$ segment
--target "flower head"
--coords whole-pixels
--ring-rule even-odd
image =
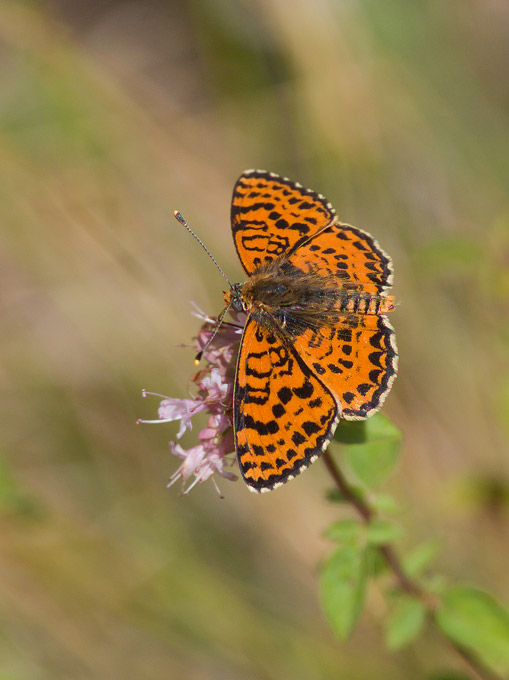
[[[210,478],[219,490],[213,476],[216,472],[225,479],[236,480],[237,476],[227,469],[232,461],[224,457],[234,451],[232,418],[234,371],[240,338],[245,320],[245,315],[234,313],[232,323],[223,321],[218,327],[218,321],[199,310],[194,314],[204,322],[192,345],[204,361],[204,368],[198,371],[191,379],[195,392],[193,397],[180,399],[143,391],[143,396],[151,395],[161,397],[157,420],[139,420],[140,423],[156,423],[180,421],[180,426],[176,438],[180,439],[187,430],[192,430],[192,417],[201,412],[209,413],[207,424],[198,434],[198,444],[186,450],[177,442],[170,442],[170,453],[183,460],[179,468],[171,475],[168,486],[173,485],[181,477],[183,484],[194,475],[194,481],[182,492],[186,493],[196,484]]]

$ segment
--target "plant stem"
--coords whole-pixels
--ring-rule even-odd
[[[429,618],[437,632],[447,643],[463,660],[468,666],[471,672],[480,680],[502,680],[500,677],[485,667],[465,648],[446,636],[438,626],[436,620],[436,611],[439,605],[437,598],[423,589],[419,583],[413,580],[406,575],[401,562],[396,552],[392,546],[388,544],[378,547],[402,591],[413,597],[420,599],[427,607]],[[352,505],[367,525],[376,517],[376,513],[370,505],[352,489],[333,460],[328,450],[325,450],[322,456],[327,469],[345,500]]]

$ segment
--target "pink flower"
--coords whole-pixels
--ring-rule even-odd
[[[156,423],[180,421],[180,427],[176,436],[179,440],[187,430],[192,430],[191,418],[197,414],[206,411],[209,415],[207,425],[198,434],[199,443],[186,451],[177,442],[170,442],[170,453],[183,460],[179,468],[170,476],[168,487],[181,478],[184,486],[187,480],[194,475],[194,480],[182,493],[186,493],[197,484],[211,478],[217,490],[219,491],[213,475],[217,473],[225,479],[236,480],[237,476],[227,469],[233,460],[224,457],[234,451],[232,420],[234,370],[239,343],[246,315],[233,314],[233,323],[223,321],[218,329],[216,319],[207,316],[199,311],[194,314],[204,321],[193,346],[206,362],[204,368],[196,373],[191,380],[197,388],[195,397],[179,399],[168,397],[143,390],[143,396],[151,395],[161,397],[157,420],[139,420],[140,423]]]

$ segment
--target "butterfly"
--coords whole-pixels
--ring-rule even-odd
[[[240,343],[234,384],[233,421],[236,450],[243,478],[252,491],[265,492],[280,486],[307,468],[328,447],[340,419],[361,420],[370,416],[380,408],[397,374],[398,356],[393,329],[385,314],[394,308],[394,298],[387,294],[393,279],[391,260],[370,235],[355,227],[340,222],[333,208],[324,196],[276,174],[258,170],[248,170],[241,175],[234,187],[231,211],[232,235],[239,258],[248,279],[242,284],[233,284],[225,296],[226,304],[248,315]]]

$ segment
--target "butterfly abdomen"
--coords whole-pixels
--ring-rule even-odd
[[[338,310],[341,312],[351,312],[361,314],[384,314],[394,309],[394,296],[389,296],[381,295],[360,291],[343,291],[339,293],[338,302]]]

